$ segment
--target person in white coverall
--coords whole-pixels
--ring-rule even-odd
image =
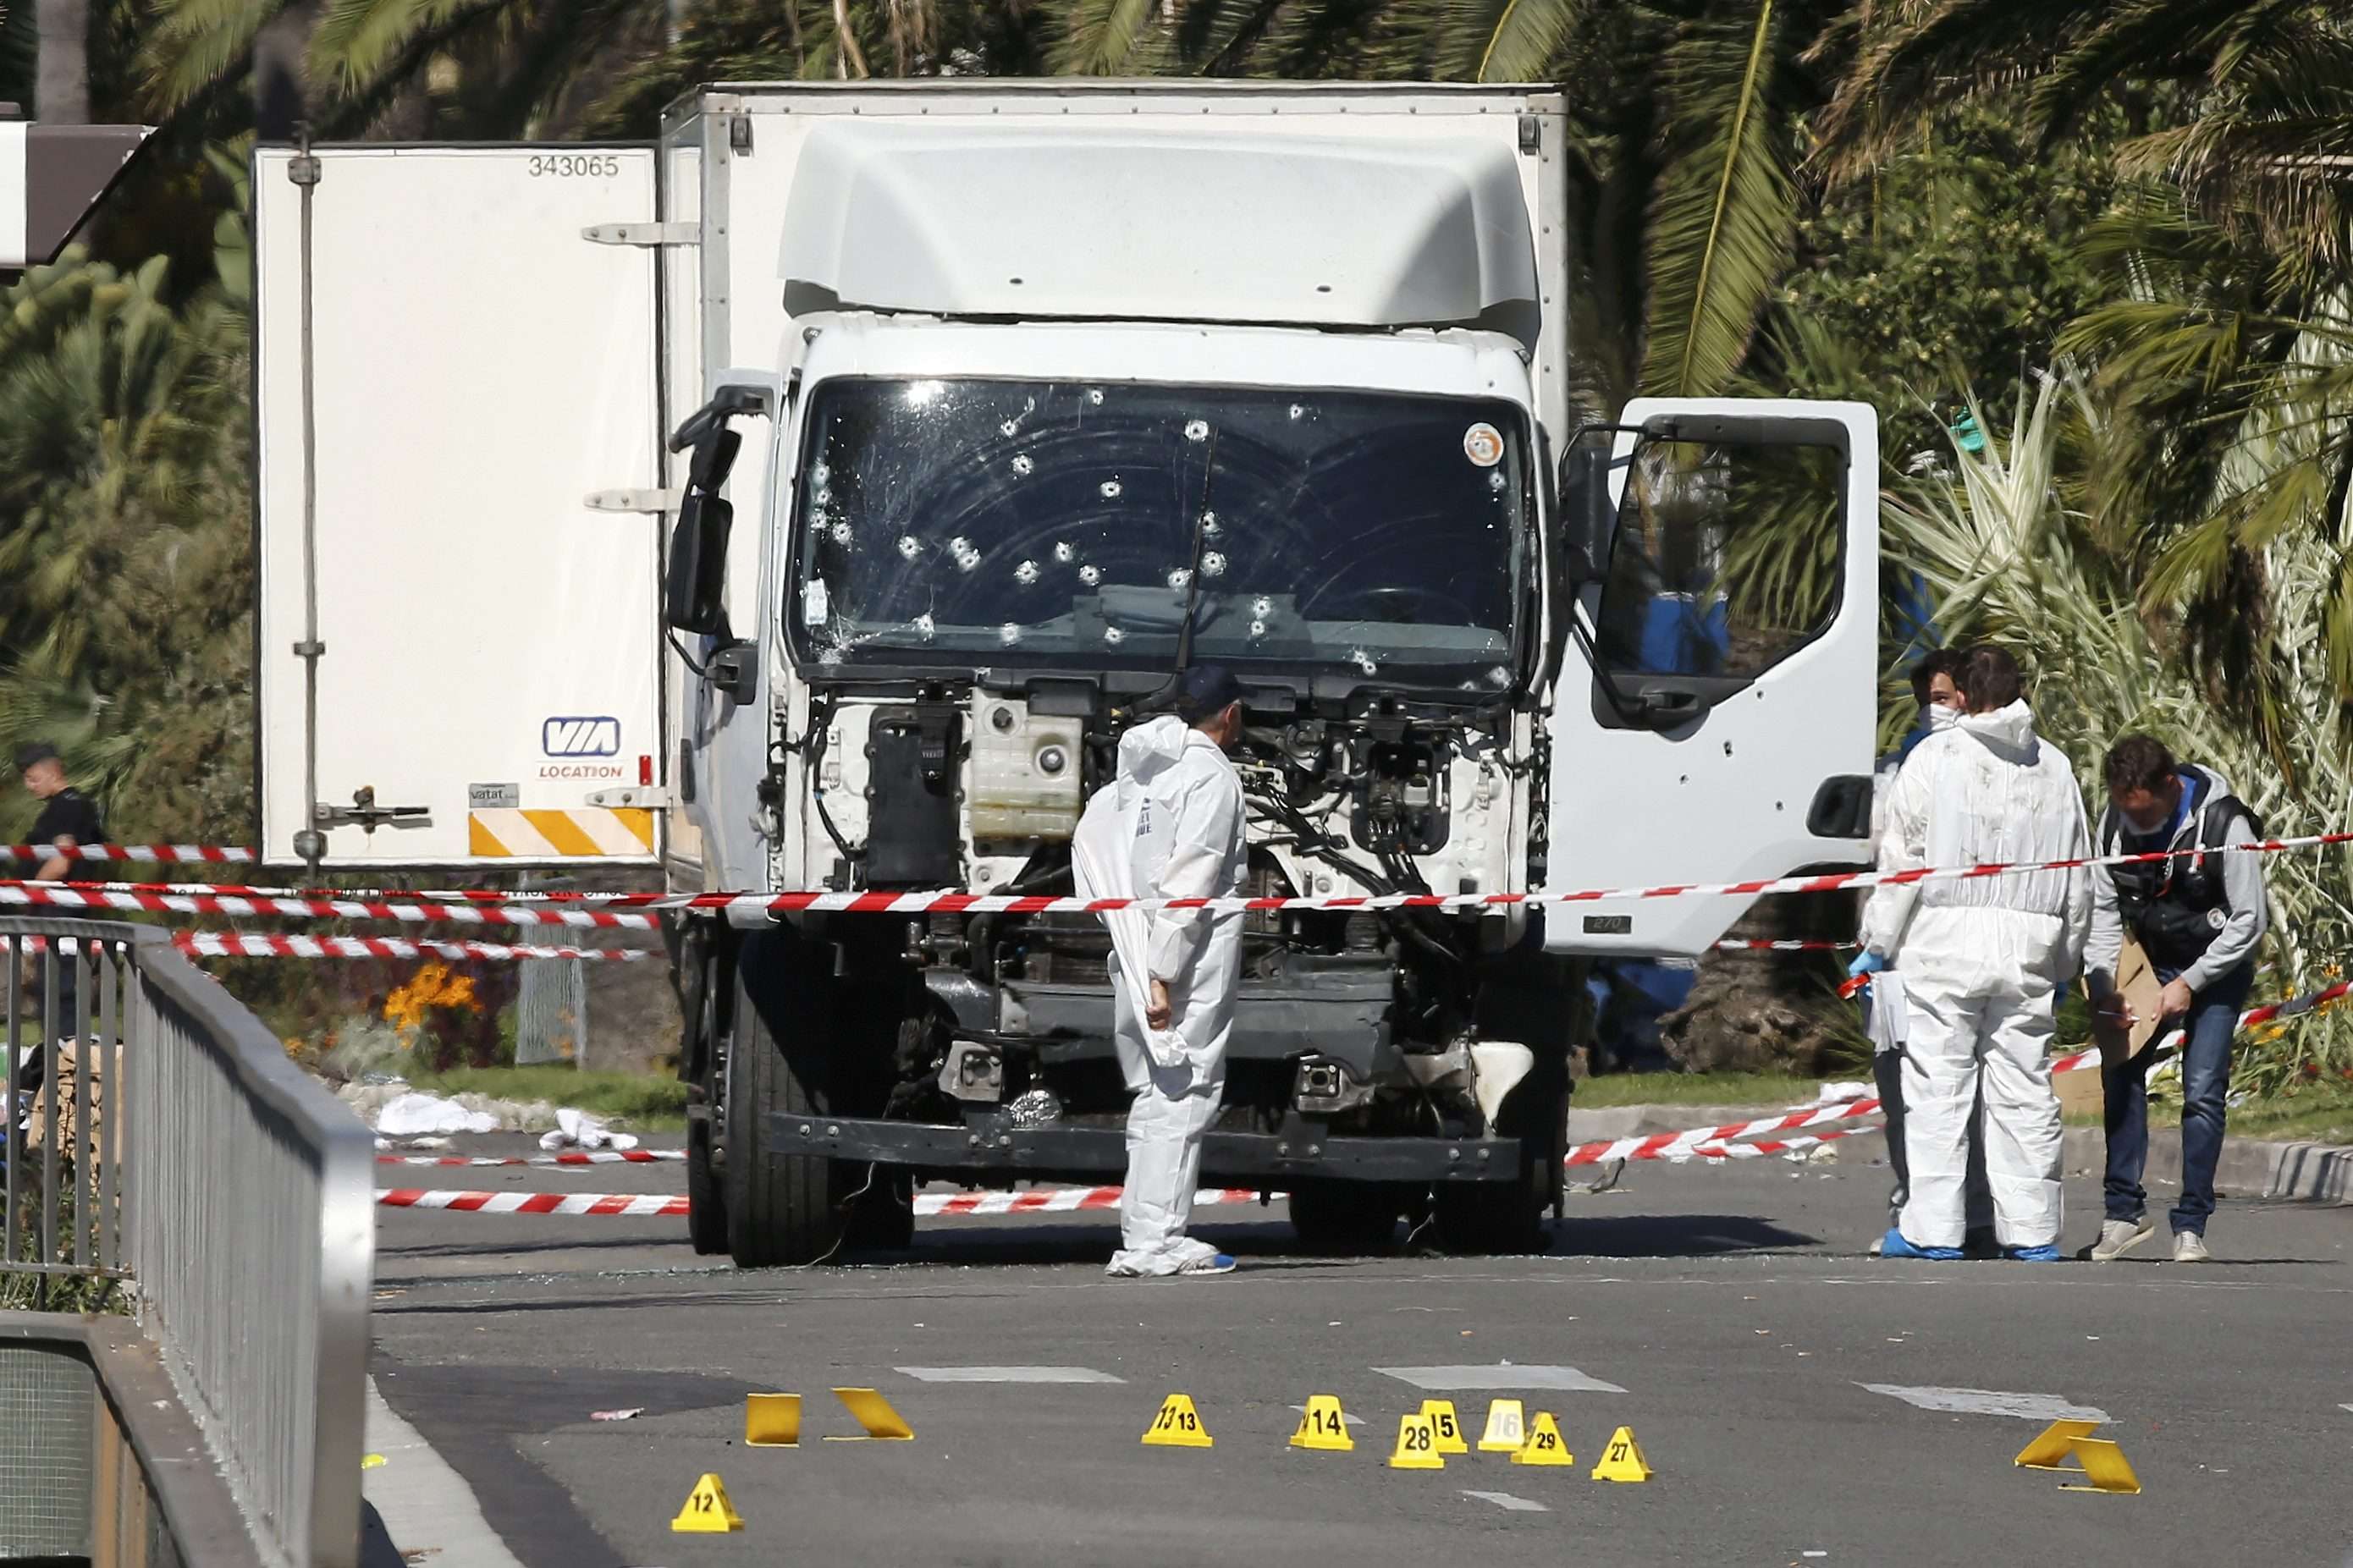
[[[2056,1262],[2061,1215],[2061,1116],[2045,1060],[2059,989],[2079,971],[2090,921],[2089,876],[2082,868],[1880,886],[1866,908],[1862,936],[1867,958],[1900,964],[1909,1002],[1903,1057],[1910,1187],[1898,1220],[1883,1239],[1883,1257],[1957,1258],[1964,1237],[1964,1190],[1973,1103],[1981,1100],[1978,1131],[1994,1205],[1997,1241],[2011,1258]],[[1915,747],[1891,786],[1878,865],[1882,870],[2084,858],[2091,853],[2083,802],[2069,759],[2035,735],[2017,663],[2003,648],[1972,648],[1959,676],[1968,713]]]
[[[1226,1272],[1235,1260],[1187,1235],[1206,1134],[1219,1109],[1240,970],[1241,915],[1166,910],[1103,912],[1113,939],[1115,1048],[1132,1100],[1126,1136],[1128,1167],[1120,1207],[1123,1243],[1106,1270],[1114,1277]],[[1241,691],[1233,675],[1219,667],[1196,667],[1182,677],[1175,715],[1130,728],[1121,739],[1116,779],[1092,799],[1072,840],[1078,892],[1085,898],[1193,899],[1237,896],[1243,888],[1245,815],[1239,775],[1226,754],[1242,733]]]

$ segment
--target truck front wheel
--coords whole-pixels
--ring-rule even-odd
[[[736,954],[726,1067],[724,1184],[728,1249],[739,1268],[810,1263],[833,1254],[844,1242],[845,1205],[864,1177],[864,1166],[814,1155],[779,1155],[767,1152],[767,1120],[771,1114],[825,1114],[829,1108],[828,1048],[834,1021],[829,983],[809,943],[789,929],[747,935]]]

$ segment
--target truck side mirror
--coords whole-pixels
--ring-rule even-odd
[[[732,428],[721,427],[696,443],[689,468],[689,484],[695,489],[714,492],[722,489],[741,447],[743,437]]]
[[[1612,453],[1607,445],[1579,441],[1572,444],[1561,461],[1558,489],[1562,525],[1562,557],[1571,583],[1599,582],[1605,574],[1617,511],[1608,489]]]
[[[723,595],[727,552],[732,527],[733,507],[726,500],[691,486],[683,499],[671,537],[665,589],[664,612],[668,625],[681,631],[704,635],[721,633],[726,623]]]

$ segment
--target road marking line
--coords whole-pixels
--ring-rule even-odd
[[[1085,1367],[1008,1365],[939,1367],[900,1366],[892,1369],[902,1374],[930,1383],[991,1383],[1021,1384],[1115,1384],[1124,1383],[1120,1377]]]
[[[1461,1495],[1493,1503],[1507,1510],[1546,1512],[1551,1511],[1545,1504],[1504,1492],[1477,1490],[1464,1490]]]
[[[1621,1386],[1592,1377],[1571,1366],[1541,1364],[1521,1365],[1505,1364],[1451,1365],[1415,1367],[1377,1367],[1372,1370],[1429,1392],[1536,1389],[1618,1394],[1629,1392]]]
[[[361,1480],[364,1499],[375,1506],[396,1549],[427,1553],[436,1568],[522,1568],[521,1562],[486,1521],[474,1491],[413,1427],[394,1413],[371,1378],[366,1385],[366,1451],[385,1456],[385,1465],[364,1470]]]
[[[2013,1417],[2044,1423],[2063,1419],[2108,1421],[2109,1415],[2098,1408],[2076,1404],[2058,1395],[2036,1393],[2019,1393],[1964,1388],[1857,1384],[1867,1391],[1893,1397],[1925,1410]]]

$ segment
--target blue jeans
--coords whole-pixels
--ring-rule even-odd
[[[2252,986],[2254,965],[2248,962],[2193,994],[2182,1047],[2182,1175],[2179,1202],[2169,1215],[2173,1231],[2201,1234],[2215,1205],[2214,1179],[2223,1138],[2231,1054],[2238,1020]],[[2145,1213],[2146,1194],[2141,1181],[2147,1152],[2147,1079],[2155,1053],[2147,1052],[2128,1062],[2103,1067],[2106,1150],[2105,1217],[2134,1222]],[[2168,983],[2175,974],[2159,968],[2158,978]]]

